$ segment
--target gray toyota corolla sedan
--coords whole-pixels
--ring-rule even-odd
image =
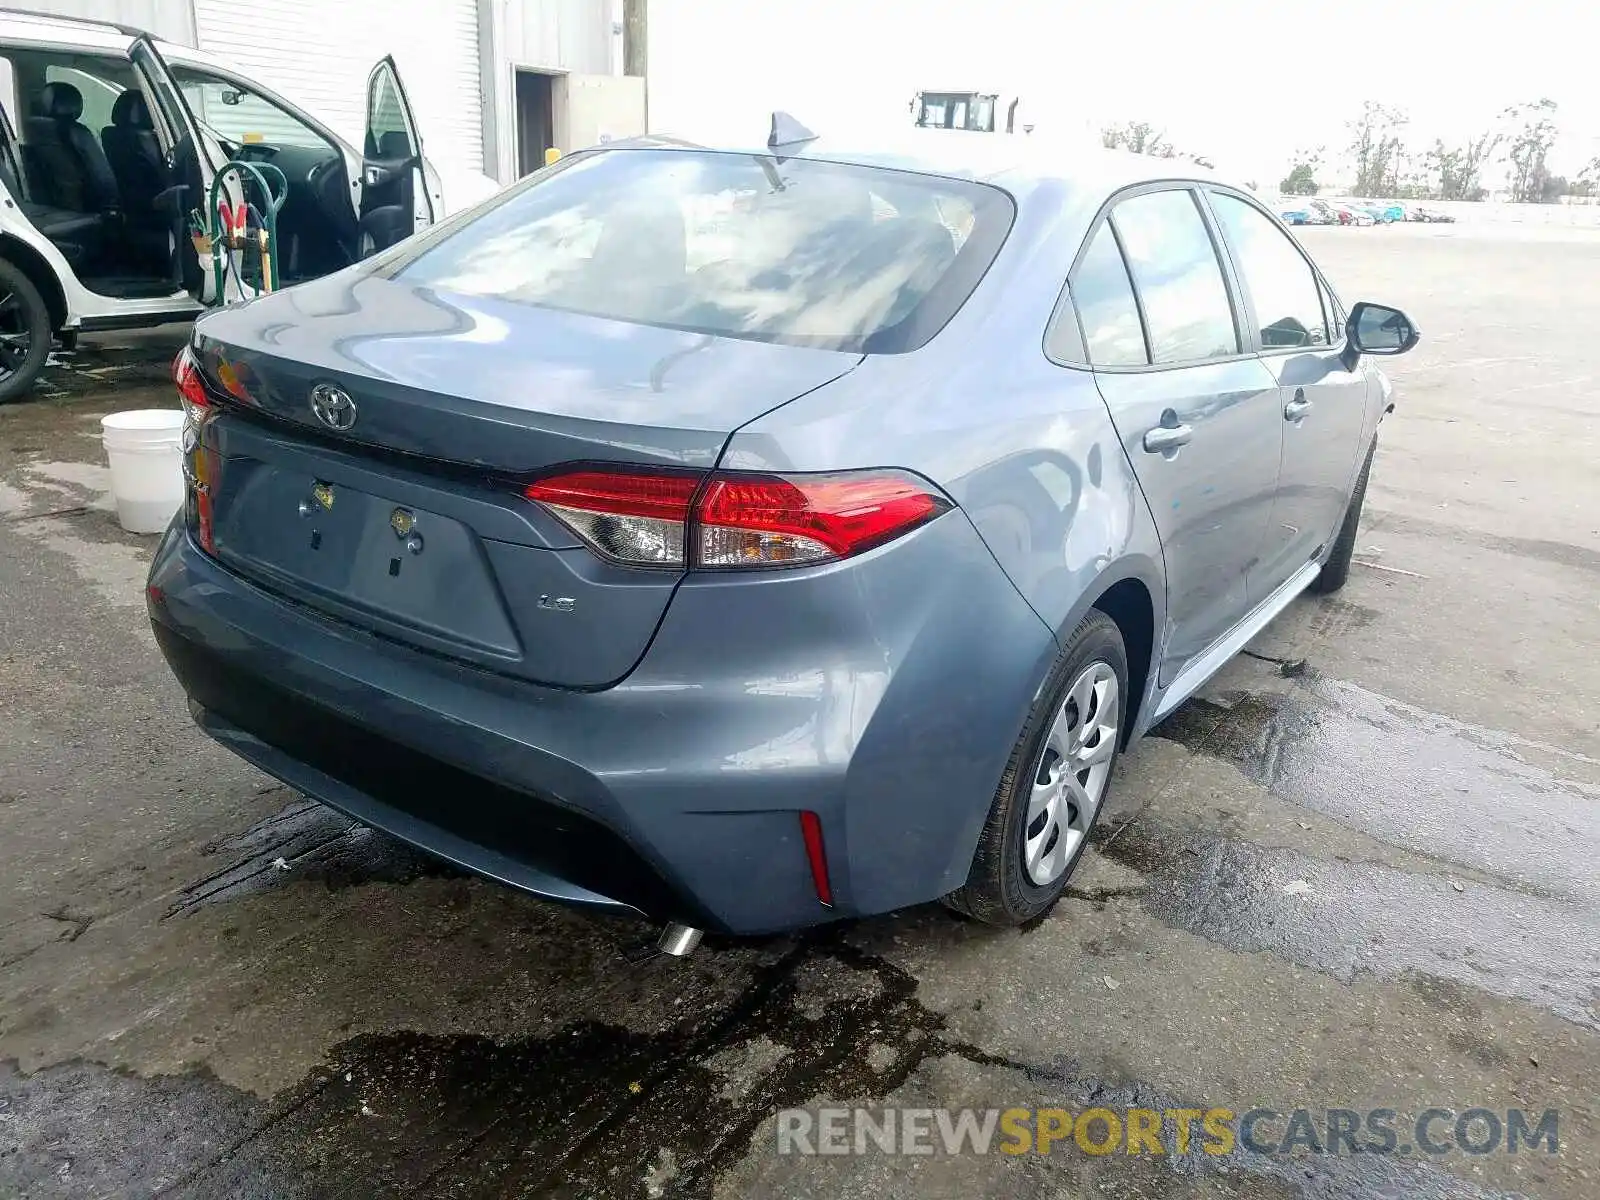
[[[1123,747],[1172,710],[1303,590],[1332,591],[1345,581],[1388,383],[1366,357],[1409,350],[1417,330],[1394,308],[1344,304],[1279,220],[1249,192],[1182,163],[1105,152],[1057,153],[1023,138],[910,131],[895,145],[836,147],[776,123],[770,144],[724,150],[640,139],[569,156],[477,208],[339,274],[202,317],[174,372],[187,409],[188,502],[154,558],[147,598],[157,638],[207,734],[292,787],[443,858],[551,900],[667,921],[667,948],[684,951],[702,930],[772,932],[939,899],[997,925],[1022,922],[1050,908],[1082,853]]]

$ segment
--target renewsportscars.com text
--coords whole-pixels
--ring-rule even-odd
[[[1264,1155],[1474,1155],[1559,1152],[1559,1112],[1434,1106],[1406,1116],[1390,1108],[1275,1110],[1258,1106],[1238,1113],[1228,1108],[1092,1108],[1079,1112],[1055,1107],[991,1109],[848,1107],[782,1110],[776,1119],[777,1152],[784,1155],[945,1154],[1047,1154],[1051,1153],[1185,1155],[1198,1152],[1217,1157],[1242,1152]]]

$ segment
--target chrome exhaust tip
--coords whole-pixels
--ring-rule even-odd
[[[655,947],[660,953],[675,957],[683,957],[689,954],[700,944],[703,934],[701,929],[678,923],[668,923],[661,932]]]

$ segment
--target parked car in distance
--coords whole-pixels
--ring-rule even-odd
[[[118,24],[0,11],[0,246],[0,287],[11,301],[0,309],[0,404],[27,394],[56,337],[69,346],[81,332],[134,328],[190,319],[217,298],[211,265],[190,236],[188,214],[206,209],[213,177],[230,158],[270,164],[284,172],[288,190],[272,254],[285,284],[322,276],[395,242],[448,213],[445,184],[427,159],[392,58],[376,64],[369,77],[366,150],[352,148],[320,121],[222,59]],[[482,175],[458,173],[449,180],[448,196],[460,207],[485,197],[498,186]]]
[[[1455,223],[1456,217],[1441,210],[1427,208],[1420,206],[1413,206],[1408,213],[1408,219],[1426,223]]]
[[[1307,200],[1306,205],[1310,218],[1310,223],[1330,225],[1342,223],[1339,213],[1328,201],[1317,198]]]
[[[1281,218],[1286,224],[1295,225],[1305,225],[1313,223],[1311,210],[1308,204],[1303,201],[1285,201],[1280,201],[1278,211]]]
[[[1279,219],[1241,185],[1162,159],[910,129],[867,150],[815,138],[709,148],[640,138],[570,155],[469,213],[331,277],[202,316],[173,370],[187,412],[188,502],[155,551],[146,596],[157,642],[210,736],[290,786],[450,861],[542,897],[668,921],[668,947],[681,951],[701,928],[754,935],[942,899],[981,921],[1014,926],[1050,909],[1080,859],[1124,747],[1173,710],[1304,590],[1331,592],[1346,582],[1388,384],[1369,356],[1405,353],[1419,336],[1404,313],[1372,303],[1345,304]]]

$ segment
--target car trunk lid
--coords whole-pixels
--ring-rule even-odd
[[[208,510],[213,551],[228,567],[272,590],[360,628],[509,675],[566,687],[599,688],[623,678],[647,646],[682,571],[618,566],[600,559],[553,516],[520,494],[525,482],[564,463],[635,464],[710,471],[733,429],[846,373],[860,355],[696,334],[418,289],[348,273],[208,316],[197,325],[196,349],[203,376],[221,403],[202,436],[212,462]]]

